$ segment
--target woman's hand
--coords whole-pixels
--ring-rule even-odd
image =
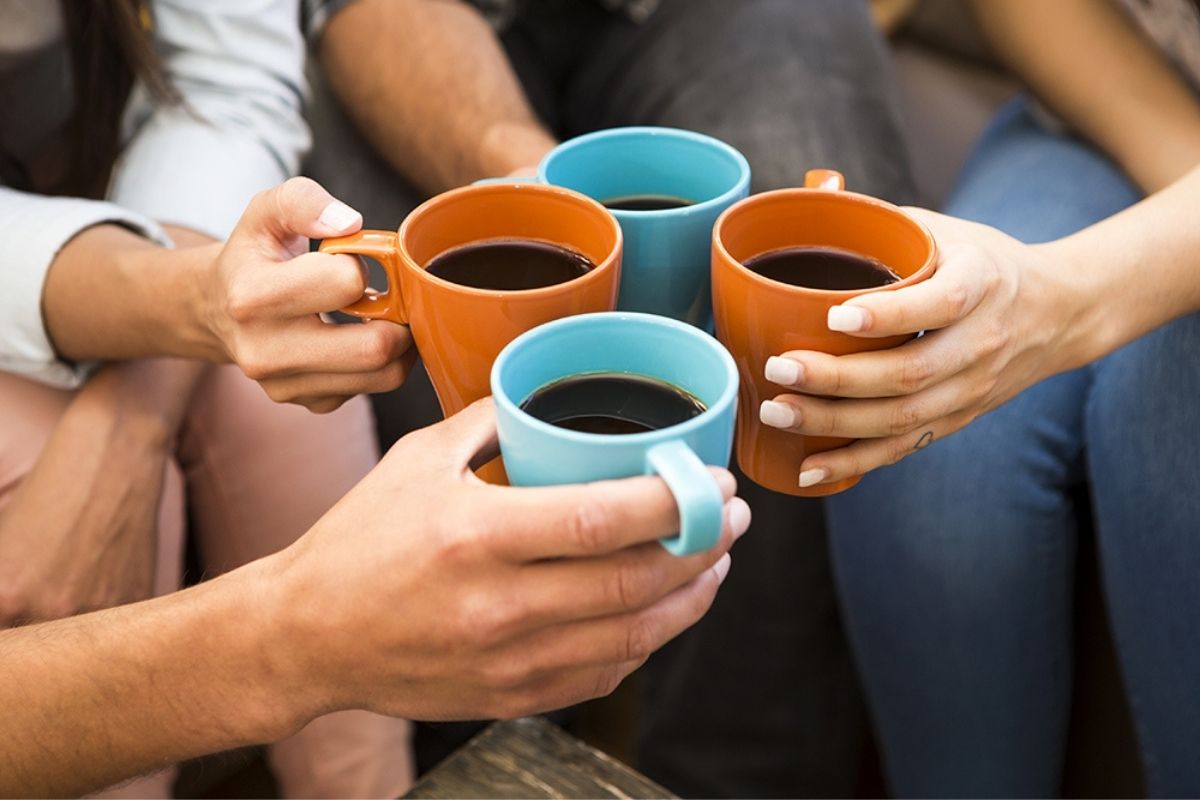
[[[812,351],[793,351],[768,360],[765,377],[789,391],[763,404],[760,413],[763,423],[802,434],[860,439],[846,447],[810,456],[801,466],[801,487],[843,480],[895,462],[960,429],[1034,383],[1057,372],[1085,362],[1082,288],[1053,257],[1053,245],[1027,246],[992,228],[917,209],[908,210],[932,229],[941,254],[937,272],[927,281],[907,288],[861,296],[829,310],[829,328],[865,338],[927,332],[922,336],[894,349],[836,357]]]
[[[165,467],[188,405],[206,366],[192,362],[154,360],[129,362],[102,368],[78,393],[59,422],[34,467],[22,481],[0,518],[0,627],[59,618],[151,597],[156,567],[158,512]]]
[[[206,324],[227,359],[235,363],[276,401],[299,403],[318,413],[331,412],[355,394],[390,391],[402,384],[415,359],[409,328],[383,321],[343,326],[325,322],[319,314],[340,309],[362,298],[367,278],[360,262],[352,256],[309,252],[309,239],[349,234],[361,229],[362,217],[307,178],[296,178],[256,196],[218,256],[203,293]]]

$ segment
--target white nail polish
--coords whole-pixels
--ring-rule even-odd
[[[737,498],[736,498],[730,503],[729,522],[733,535],[735,541],[745,534],[751,522],[751,513],[749,505]]]
[[[731,556],[727,553],[711,567],[718,577],[719,582],[723,583],[730,570],[731,564]]]
[[[867,312],[863,309],[851,306],[840,305],[830,308],[827,317],[827,326],[831,331],[846,332],[859,332],[865,329],[867,322]]]
[[[760,407],[760,421],[764,424],[775,428],[786,429],[794,427],[798,422],[798,416],[796,412],[790,405],[773,401],[764,401]]]
[[[778,385],[791,386],[799,385],[803,378],[803,365],[790,359],[779,357],[770,357],[767,361],[765,367],[765,376],[767,380]]]
[[[338,233],[346,231],[357,224],[361,224],[361,214],[339,200],[333,200],[324,208],[317,221],[330,231]]]
[[[822,467],[801,472],[799,476],[799,484],[800,488],[808,488],[824,481],[828,476],[828,471]]]

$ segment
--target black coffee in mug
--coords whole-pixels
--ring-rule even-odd
[[[478,289],[512,291],[536,289],[563,283],[585,275],[596,267],[587,257],[566,247],[542,241],[513,239],[473,242],[443,252],[430,261],[425,270],[430,274],[454,283]]]
[[[606,207],[613,210],[640,211],[664,210],[681,208],[693,205],[693,201],[673,196],[645,194],[646,195],[634,195],[612,198],[601,202]]]
[[[612,435],[642,433],[662,429],[687,421],[706,410],[704,403],[686,391],[667,382],[645,376],[626,373],[592,373],[572,376],[552,382],[538,389],[521,404],[521,409],[532,416],[560,427],[583,432]]]
[[[900,280],[900,276],[877,259],[834,247],[814,246],[800,246],[766,252],[744,262],[745,267],[769,279],[795,286],[825,290],[860,290],[890,284]]]

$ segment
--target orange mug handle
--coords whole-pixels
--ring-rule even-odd
[[[829,169],[813,169],[806,172],[804,187],[810,189],[819,189],[837,191],[843,191],[845,187],[845,178],[840,172]]]
[[[351,235],[326,239],[321,242],[318,250],[323,253],[356,255],[373,258],[382,265],[388,280],[389,289],[381,293],[368,288],[362,299],[342,309],[343,312],[360,318],[376,320],[386,320],[400,324],[408,324],[400,288],[399,271],[398,237],[396,232],[375,230],[363,230]]]

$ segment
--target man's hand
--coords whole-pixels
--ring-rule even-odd
[[[960,429],[1044,377],[1085,362],[1087,326],[1080,324],[1089,292],[1071,281],[1042,248],[1025,245],[989,227],[915,209],[908,209],[933,231],[942,255],[936,274],[927,281],[908,288],[860,296],[830,310],[829,328],[865,338],[928,332],[897,348],[838,357],[811,351],[793,351],[767,361],[766,378],[791,391],[763,404],[762,422],[800,434],[861,439],[849,446],[811,456],[801,465],[800,486],[840,481],[897,461]]]
[[[356,394],[389,391],[402,384],[415,358],[408,327],[378,321],[341,326],[325,322],[319,314],[344,308],[361,298],[367,281],[361,263],[351,256],[308,252],[308,239],[350,234],[361,228],[362,217],[307,178],[294,178],[255,197],[217,258],[205,297],[207,326],[231,360],[278,402],[294,402],[320,413],[332,411]]]
[[[157,550],[158,509],[165,466],[178,428],[205,366],[187,362],[158,360],[129,362],[102,368],[79,392],[63,416],[34,467],[24,479],[0,517],[0,627],[58,618],[148,598],[152,594]]]
[[[648,477],[550,488],[511,488],[483,484],[470,470],[496,453],[494,411],[486,399],[437,426],[404,437],[368,476],[278,560],[277,575],[269,588],[285,620],[279,635],[290,690],[316,699],[318,711],[359,707],[419,720],[513,717],[559,707],[607,693],[659,647],[698,620],[709,607],[729,567],[728,547],[750,524],[749,508],[734,493],[733,477],[723,470],[718,475],[727,501],[722,539],[712,551],[684,558],[672,557],[656,540],[678,530],[675,499],[661,479]]]

